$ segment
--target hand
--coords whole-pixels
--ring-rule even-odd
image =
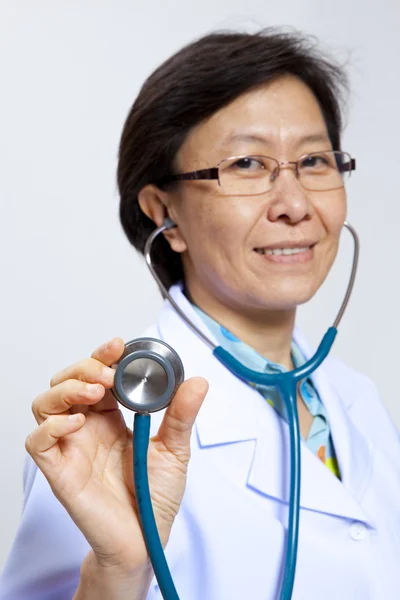
[[[33,402],[32,409],[39,426],[26,439],[26,448],[47,479],[53,492],[87,539],[93,551],[91,559],[100,567],[111,567],[116,572],[131,573],[149,563],[137,513],[132,468],[132,433],[125,423],[116,401],[110,390],[113,385],[115,371],[111,367],[123,354],[124,342],[115,337],[111,342],[96,350],[90,358],[77,363],[55,375],[50,382],[50,389],[38,396]],[[185,487],[192,426],[207,392],[207,382],[201,378],[192,378],[183,383],[166,411],[157,435],[150,440],[148,456],[149,481],[155,516],[161,539],[165,547],[174,519],[179,509]]]

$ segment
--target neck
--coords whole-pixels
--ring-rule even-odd
[[[242,306],[236,306],[226,300],[222,301],[205,293],[200,289],[187,286],[185,292],[188,298],[202,310],[238,338],[269,360],[282,365],[291,370],[293,366],[291,355],[291,346],[295,317],[295,309],[283,311],[247,308]]]

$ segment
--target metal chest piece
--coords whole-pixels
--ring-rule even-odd
[[[114,365],[116,369],[114,386],[111,390],[117,401],[127,408],[136,412],[145,413],[155,412],[164,409],[169,405],[179,386],[184,381],[184,371],[182,363],[177,353],[166,343],[153,338],[138,338],[127,343],[123,354],[118,362]]]

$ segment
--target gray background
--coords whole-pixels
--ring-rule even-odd
[[[400,53],[400,5],[397,0],[273,1],[263,0],[102,0],[60,1],[0,0],[0,220],[1,302],[0,318],[2,381],[0,432],[1,484],[0,566],[4,563],[18,523],[22,502],[22,470],[25,438],[35,424],[29,408],[34,397],[47,387],[53,373],[88,354],[99,344],[118,334],[126,340],[140,333],[153,320],[162,301],[143,264],[125,240],[118,222],[115,173],[118,139],[125,116],[144,78],[160,63],[183,44],[213,29],[236,28],[251,30],[274,24],[293,26],[318,36],[339,60],[348,62],[352,88],[349,103],[349,120],[343,147],[357,157],[358,169],[349,186],[349,219],[358,229],[362,243],[361,265],[356,288],[333,352],[374,379],[395,422],[400,425],[397,377],[397,341],[400,335],[398,270],[399,236],[399,144],[400,134],[398,60]],[[351,244],[344,236],[339,259],[322,292],[299,314],[299,322],[314,343],[333,320],[345,287],[350,263]]]

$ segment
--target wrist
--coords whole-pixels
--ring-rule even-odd
[[[82,563],[79,584],[73,600],[97,600],[100,598],[103,600],[145,600],[153,577],[153,572],[150,561],[139,567],[133,569],[118,567],[102,566],[97,561],[92,550]]]

